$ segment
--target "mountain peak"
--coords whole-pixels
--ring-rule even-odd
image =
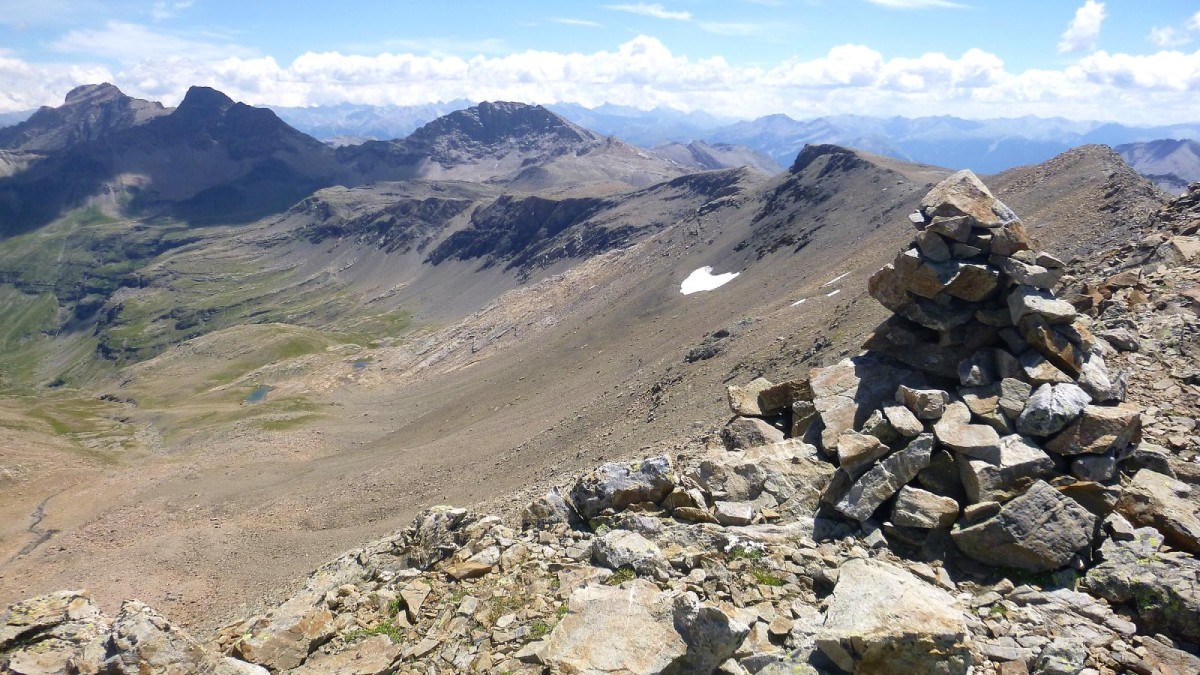
[[[467,109],[453,112],[435,120],[413,133],[414,138],[434,138],[449,134],[458,134],[473,142],[488,145],[509,139],[529,138],[535,136],[553,136],[563,140],[575,142],[589,139],[592,134],[560,117],[544,107],[516,102],[497,101],[493,102],[483,102]]]
[[[117,87],[109,83],[79,85],[66,94],[64,105],[73,105],[94,104],[126,98],[125,94]]]
[[[843,165],[848,167],[863,161],[859,153],[852,149],[843,146],[832,144],[810,144],[803,147],[790,169],[793,174],[799,173],[821,157],[829,157],[831,161],[836,161],[839,165]]]
[[[235,103],[229,96],[213,88],[204,86],[191,86],[179,106],[177,111],[204,110],[215,110],[222,111],[232,107]]]

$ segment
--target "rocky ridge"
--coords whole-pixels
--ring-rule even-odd
[[[67,592],[19,603],[0,616],[0,670],[7,672],[565,672],[925,672],[1038,673],[1196,672],[1200,598],[1197,594],[1195,443],[1174,409],[1146,410],[1145,434],[1177,440],[1162,448],[1139,440],[1140,408],[1143,378],[1155,373],[1128,350],[1153,346],[1162,357],[1187,350],[1187,295],[1167,293],[1196,272],[1185,262],[1200,190],[1157,216],[1167,234],[1111,254],[1113,261],[1138,259],[1137,284],[1127,285],[1108,267],[1073,279],[1052,256],[1032,254],[1019,220],[968,173],[936,187],[913,218],[918,241],[872,280],[872,293],[898,314],[880,327],[863,354],[780,385],[761,379],[728,390],[733,418],[718,439],[633,463],[609,463],[534,500],[515,522],[451,507],[434,507],[402,532],[346,554],[316,571],[301,591],[269,613],[230,624],[210,644],[198,644],[138,602],[128,602],[115,620],[101,616],[83,592]],[[1196,404],[1188,373],[1171,371],[1160,394]]]

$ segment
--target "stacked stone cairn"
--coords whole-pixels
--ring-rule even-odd
[[[865,343],[866,352],[829,367],[813,369],[808,379],[768,387],[765,381],[729,391],[733,411],[746,413],[748,397],[758,396],[760,412],[775,413],[783,404],[775,399],[789,393],[791,435],[813,442],[838,466],[821,500],[854,522],[880,523],[887,537],[919,548],[949,536],[959,551],[987,565],[1039,572],[1087,566],[1101,524],[1120,499],[1119,465],[1140,443],[1139,410],[1125,403],[1124,375],[1110,373],[1103,358],[1112,348],[1089,331],[1087,318],[1052,292],[1065,271],[1060,259],[1034,250],[1022,222],[970,172],[963,170],[933,188],[909,218],[918,230],[915,240],[869,280],[869,294],[894,313]],[[766,419],[741,418],[725,429],[728,446],[784,435]]]

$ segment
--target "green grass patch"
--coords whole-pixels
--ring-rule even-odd
[[[624,582],[633,580],[637,576],[632,567],[626,566],[622,566],[616,570],[604,583],[610,586],[618,586]]]
[[[780,578],[762,569],[752,568],[751,574],[758,584],[766,586],[775,587],[783,586],[785,582]]]
[[[400,628],[389,619],[381,622],[375,626],[369,628],[356,630],[345,634],[346,641],[353,642],[377,635],[385,635],[390,639],[393,644],[398,644],[404,639],[404,635]]]
[[[528,637],[532,640],[536,640],[546,636],[551,632],[551,626],[546,622],[540,619],[534,621],[530,626]]]

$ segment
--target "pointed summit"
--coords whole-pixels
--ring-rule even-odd
[[[177,110],[181,113],[189,113],[197,111],[212,111],[223,112],[231,107],[236,103],[229,96],[211,87],[199,86],[194,86],[189,88]]]

